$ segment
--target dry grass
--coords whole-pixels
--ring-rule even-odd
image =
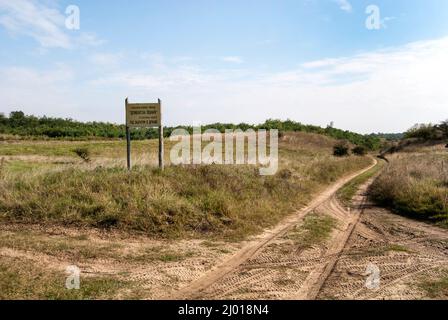
[[[169,167],[163,172],[148,166],[137,167],[130,173],[116,165],[95,167],[95,155],[116,154],[125,150],[120,141],[88,142],[92,152],[92,164],[57,164],[30,172],[27,168],[6,175],[0,182],[0,217],[5,222],[60,224],[67,226],[89,226],[99,228],[112,228],[141,233],[152,236],[176,238],[188,236],[199,237],[217,237],[235,240],[243,239],[277,223],[280,219],[306,203],[317,191],[346,174],[367,166],[371,161],[365,157],[334,158],[331,154],[334,140],[321,136],[302,133],[283,137],[280,143],[280,170],[275,176],[263,177],[259,175],[257,168],[248,166],[209,166]],[[64,155],[79,146],[77,142],[57,142],[52,150],[52,142],[33,143],[27,142],[14,144],[14,153],[19,154],[35,153]],[[139,142],[137,149],[151,145],[156,142]],[[147,148],[154,151],[149,157],[155,156],[156,148]],[[311,142],[303,143],[309,135]]]
[[[322,214],[312,213],[305,218],[303,225],[296,227],[290,232],[288,233],[287,238],[293,240],[296,245],[300,248],[304,249],[314,247],[312,246],[318,245],[326,241],[330,236],[333,230],[337,225],[337,221],[332,217],[326,214]]]
[[[448,297],[448,271],[444,270],[440,278],[438,279],[423,279],[418,283],[418,287],[425,292],[428,297],[432,299],[437,299],[446,300]]]
[[[3,257],[0,261],[0,300],[69,300],[111,299],[118,291],[131,286],[131,283],[120,280],[110,276],[94,277],[84,277],[81,281],[80,290],[68,290],[64,287],[67,275],[62,272],[52,271],[30,263],[26,260],[19,258]]]
[[[408,153],[404,154],[398,154],[391,158],[391,162],[373,184],[370,189],[371,197],[380,204],[390,207],[400,213],[421,219],[428,219],[445,223],[448,221],[448,155],[445,153]]]

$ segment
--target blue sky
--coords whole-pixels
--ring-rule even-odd
[[[448,118],[446,111],[448,70],[447,56],[448,50],[448,0],[343,0],[237,1],[223,0],[143,1],[97,0],[93,1],[21,0],[0,0],[0,113],[20,109],[30,114],[69,117],[85,121],[96,120],[122,123],[124,119],[123,100],[128,95],[131,101],[153,101],[160,97],[163,101],[167,125],[217,122],[240,122],[259,123],[268,118],[290,119],[324,126],[333,121],[337,127],[363,132],[383,131],[392,132],[405,130],[416,122],[437,122]],[[80,8],[80,30],[70,30],[65,27],[66,7],[74,4]],[[365,28],[366,8],[373,3],[379,10],[381,23],[378,31]]]

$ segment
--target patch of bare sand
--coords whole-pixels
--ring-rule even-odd
[[[119,292],[117,298],[157,299],[178,288],[191,282],[210,269],[216,264],[225,260],[240,248],[241,244],[206,240],[187,240],[175,241],[150,239],[144,236],[130,236],[120,232],[107,232],[91,229],[77,229],[52,226],[51,227],[14,225],[1,225],[0,229],[2,233],[0,241],[0,256],[21,258],[26,263],[35,264],[50,271],[64,272],[67,266],[76,264],[81,270],[81,277],[98,276],[112,276],[133,283],[132,289],[127,288],[125,292]],[[28,244],[21,242],[25,232],[26,236]]]

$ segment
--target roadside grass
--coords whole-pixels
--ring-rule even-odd
[[[402,252],[411,253],[412,253],[412,250],[402,245],[396,244],[391,244],[386,247],[386,251]]]
[[[390,208],[396,212],[416,219],[433,221],[442,226],[448,226],[448,155],[436,153],[420,153],[416,154],[408,153],[403,154],[397,154],[391,157],[389,166],[387,166],[370,187],[369,193],[372,199],[378,204]]]
[[[433,279],[429,280],[425,279],[426,280],[422,280],[418,283],[418,287],[422,290],[425,291],[428,297],[432,299],[447,299],[448,297],[448,271],[444,271],[442,276],[440,279],[434,280]]]
[[[337,225],[337,220],[330,216],[325,214],[313,213],[305,217],[303,225],[297,227],[287,234],[286,238],[294,241],[294,242],[299,248],[306,249],[323,243],[328,240],[332,232]]]
[[[346,184],[339,190],[337,194],[338,198],[344,205],[349,206],[352,202],[353,198],[358,190],[360,186],[376,175],[384,166],[385,162],[381,160],[378,160],[377,165],[372,168],[364,173],[360,175]]]
[[[79,300],[102,299],[111,299],[118,291],[133,286],[130,282],[123,281],[110,276],[98,277],[83,277],[81,273],[80,290],[69,290],[65,287],[65,283],[67,275],[63,273],[42,268],[24,259],[8,257],[3,257],[0,260],[0,300]]]
[[[361,250],[356,250],[348,254],[354,256],[360,255],[362,256],[369,255],[383,255],[389,253],[389,252],[404,253],[412,254],[413,252],[411,249],[405,246],[398,244],[387,244],[382,246],[376,247],[370,247],[364,248]]]
[[[356,157],[336,158],[331,155],[334,140],[318,135],[310,135],[310,142],[305,143],[308,134],[299,133],[285,136],[280,140],[280,167],[275,176],[260,176],[257,167],[217,165],[201,166],[169,166],[163,172],[150,166],[135,166],[131,173],[122,167],[87,167],[71,165],[56,166],[57,170],[24,171],[0,179],[0,221],[39,224],[43,225],[52,224],[75,227],[91,227],[103,229],[116,229],[155,237],[170,238],[193,237],[239,241],[277,223],[283,217],[291,213],[309,201],[315,193],[344,175],[366,167],[372,161],[367,157]],[[82,146],[91,148],[92,160],[96,160],[94,154],[115,154],[123,157],[125,142],[118,141],[96,142],[24,142],[12,144],[17,154],[37,151],[49,154],[65,155]],[[157,148],[156,141],[136,141],[134,147],[155,157]]]

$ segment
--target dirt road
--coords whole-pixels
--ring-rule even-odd
[[[272,230],[268,230],[245,246],[232,257],[187,286],[182,288],[168,298],[175,299],[199,299],[203,297],[215,299],[224,298],[249,298],[253,299],[270,298],[291,298],[299,291],[300,297],[307,294],[298,290],[303,286],[297,286],[298,282],[289,280],[295,284],[290,288],[282,283],[284,280],[282,276],[287,271],[287,267],[291,262],[294,266],[297,257],[292,257],[288,254],[283,254],[285,249],[294,249],[289,247],[290,243],[285,236],[291,228],[298,226],[303,222],[305,216],[311,212],[330,206],[336,216],[341,216],[342,220],[352,226],[358,215],[346,214],[343,209],[337,206],[335,199],[336,192],[349,181],[369,170],[376,165],[376,161],[367,168],[342,179],[327,189],[318,196],[306,207],[286,219]],[[309,276],[302,279],[306,287],[312,284],[316,273],[309,269]],[[343,249],[336,246],[328,251],[331,255]],[[269,292],[268,296],[260,295],[257,284],[264,288],[260,290]],[[300,270],[297,280],[303,278],[304,271]],[[344,230],[338,237],[344,238],[348,230]],[[315,265],[317,261],[307,259],[311,265]],[[273,288],[280,286],[277,290],[269,290],[269,285]],[[293,267],[290,271],[294,274],[297,270]],[[239,291],[243,291],[243,296],[238,295]]]
[[[361,187],[356,195],[350,208],[343,208],[336,197],[336,191],[361,172],[340,181],[325,191],[308,206],[286,220],[274,229],[265,233],[241,249],[232,257],[188,285],[182,288],[168,298],[175,299],[376,299],[427,298],[427,294],[420,284],[429,279],[438,279],[444,275],[444,267],[448,267],[448,232],[433,226],[403,218],[373,206],[367,202],[366,191],[370,181]],[[326,241],[305,248],[293,240],[295,235],[303,226],[306,216],[311,215],[330,217],[335,221],[335,227]],[[373,287],[368,284],[369,276],[378,276]],[[377,274],[369,274],[372,268],[378,269]]]

